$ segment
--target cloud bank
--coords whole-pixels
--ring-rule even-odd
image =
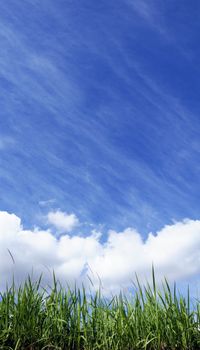
[[[51,279],[51,274],[53,270],[60,281],[72,284],[75,282],[88,283],[88,275],[97,286],[100,278],[105,291],[116,291],[120,288],[127,288],[131,285],[131,281],[134,277],[135,271],[142,278],[148,277],[153,263],[156,270],[156,275],[158,279],[165,276],[171,280],[179,280],[197,275],[200,271],[200,220],[186,220],[163,227],[160,231],[154,234],[150,233],[144,242],[139,232],[131,228],[127,228],[122,232],[109,231],[106,240],[102,243],[100,239],[101,235],[94,232],[85,237],[75,235],[71,236],[66,233],[60,237],[55,237],[50,230],[40,230],[39,228],[32,230],[24,230],[20,218],[13,214],[2,211],[0,213],[0,274],[1,278],[0,285],[2,289],[5,285],[5,281],[10,281],[14,272],[16,280],[20,282],[33,270],[36,275],[42,273],[47,281]],[[10,253],[14,259],[13,263]]]

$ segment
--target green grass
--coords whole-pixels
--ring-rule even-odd
[[[161,290],[157,290],[155,279],[153,271],[152,286],[148,285],[142,288],[138,280],[131,298],[121,294],[109,300],[102,296],[100,291],[87,295],[84,287],[66,290],[54,279],[54,286],[48,292],[41,287],[41,279],[35,284],[29,277],[24,284],[18,288],[14,285],[1,294],[0,303],[0,349],[28,349],[32,350],[37,349],[101,350],[170,349],[200,349],[200,305],[197,299],[191,306],[189,293],[186,299],[178,293],[175,286],[171,289],[166,279]]]

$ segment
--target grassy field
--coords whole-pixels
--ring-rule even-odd
[[[102,296],[100,290],[94,294],[87,295],[84,286],[80,289],[63,289],[59,283],[54,279],[54,285],[48,292],[41,288],[41,279],[35,284],[29,277],[21,287],[16,288],[14,282],[11,288],[1,294],[0,303],[0,349],[49,349],[88,350],[124,350],[147,349],[200,349],[200,305],[197,299],[191,306],[189,295],[185,298],[177,292],[175,286],[171,290],[166,280],[161,290],[157,290],[153,272],[152,286],[141,287],[138,281],[132,296],[127,297],[121,294],[109,300]]]

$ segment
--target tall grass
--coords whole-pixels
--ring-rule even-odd
[[[153,283],[142,287],[138,279],[132,297],[121,294],[108,300],[101,294],[101,290],[87,296],[85,288],[64,289],[54,278],[54,285],[48,292],[41,287],[41,279],[37,282],[33,282],[29,277],[24,284],[17,288],[14,282],[11,287],[1,294],[0,303],[0,349],[28,349],[32,350],[37,349],[95,350],[118,350],[155,349],[159,350],[170,349],[200,349],[200,304],[198,300],[191,306],[189,292],[186,298],[182,296],[176,291],[176,287],[170,288],[166,279],[161,290],[157,289],[153,272]]]

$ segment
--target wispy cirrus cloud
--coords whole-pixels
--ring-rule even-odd
[[[2,135],[0,133],[0,151],[5,150],[6,150],[15,146],[16,146],[16,143],[14,138],[8,136]]]
[[[45,198],[54,198],[61,209],[70,213],[76,212],[86,221],[104,224],[117,230],[133,225],[146,234],[151,230],[157,230],[173,218],[180,220],[184,217],[198,218],[199,210],[198,191],[199,185],[198,144],[199,130],[198,115],[190,102],[189,95],[192,99],[192,89],[184,83],[191,80],[183,78],[190,69],[184,58],[176,52],[175,40],[172,45],[164,36],[157,35],[154,29],[149,31],[149,26],[160,26],[165,29],[171,27],[174,38],[178,38],[172,27],[164,24],[171,18],[164,16],[168,5],[158,6],[156,1],[116,1],[113,7],[105,1],[99,4],[88,1],[86,6],[71,4],[65,5],[49,1],[48,6],[35,1],[30,1],[23,4],[12,1],[0,4],[1,23],[0,29],[1,56],[0,61],[1,97],[1,130],[16,139],[16,147],[2,152],[0,161],[1,207],[13,211],[34,225],[33,215],[46,215],[45,206],[37,206]]]
[[[164,13],[163,13],[165,9],[161,2],[159,4],[153,0],[148,1],[146,0],[127,0],[125,1],[140,18],[145,21],[145,23],[153,29],[154,29],[160,34],[164,36],[167,41],[171,39],[170,37],[170,33],[167,28],[165,22],[165,18]]]

